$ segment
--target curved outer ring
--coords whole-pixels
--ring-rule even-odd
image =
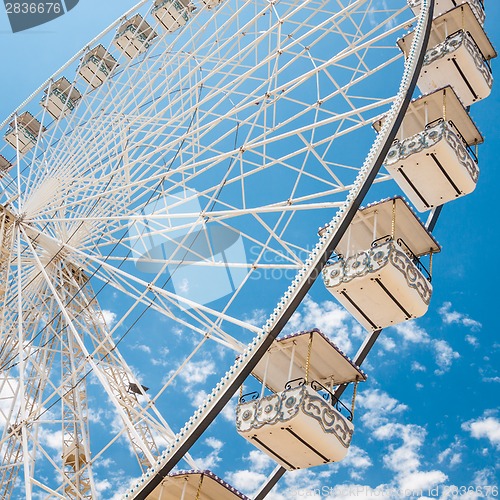
[[[124,498],[145,499],[184,456],[232,397],[280,333],[311,287],[350,224],[382,165],[403,119],[415,89],[422,65],[431,29],[435,0],[423,0],[421,11],[410,51],[405,63],[405,67],[399,90],[383,126],[373,144],[353,186],[344,203],[330,223],[329,228],[321,238],[263,328],[233,365],[207,398],[177,435],[174,443],[169,446],[158,460],[157,465],[148,470],[132,489],[126,494]]]

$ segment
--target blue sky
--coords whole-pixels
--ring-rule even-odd
[[[444,249],[435,257],[433,279],[434,294],[426,317],[385,330],[363,368],[370,378],[360,389],[355,423],[357,427],[350,454],[341,464],[287,474],[270,498],[285,499],[328,492],[335,498],[398,498],[402,489],[433,491],[428,497],[453,498],[453,487],[470,488],[461,498],[495,498],[494,490],[487,496],[478,495],[479,488],[499,486],[500,416],[498,412],[500,377],[496,314],[498,307],[495,281],[499,276],[493,255],[498,241],[495,205],[500,174],[497,168],[500,139],[495,118],[500,107],[500,85],[494,85],[492,94],[487,100],[474,105],[471,112],[486,140],[479,150],[481,174],[476,192],[445,206],[434,234]],[[2,72],[0,114],[4,117],[29,95],[38,85],[134,2],[83,0],[68,14],[48,24],[22,33],[12,34],[4,11],[0,12],[1,66]],[[194,453],[203,467],[208,468],[249,495],[274,467],[269,459],[253,449],[233,432],[231,406],[199,442]],[[361,329],[332,299],[318,282],[288,327],[288,332],[316,326],[332,337],[348,352],[354,353],[362,340]],[[217,381],[216,357],[194,364],[183,380],[192,387],[195,401]],[[113,498],[118,483],[126,482],[137,473],[127,459],[108,468],[102,466],[101,485],[103,498]],[[168,371],[175,350],[182,341],[178,338],[167,344],[156,330],[151,333],[157,346],[153,358]],[[152,354],[147,344],[139,338],[127,346],[127,356],[133,356],[132,364],[145,374]],[[488,0],[486,29],[495,47],[500,49],[500,4]],[[118,316],[121,308],[110,297],[103,307]],[[179,419],[188,418],[194,408],[179,408]]]

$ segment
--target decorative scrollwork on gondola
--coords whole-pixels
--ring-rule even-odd
[[[390,166],[398,163],[414,154],[424,151],[439,143],[443,139],[447,141],[450,146],[456,153],[457,160],[466,170],[474,182],[477,182],[479,171],[474,155],[459,132],[451,121],[445,121],[442,119],[427,126],[425,130],[413,136],[402,141],[395,141],[390,150],[386,158],[386,165]]]
[[[239,399],[239,403],[245,403],[252,400],[258,400],[259,398],[259,393],[256,391],[252,391],[252,392],[242,395]]]
[[[351,256],[346,260],[340,260],[329,266],[326,266],[323,270],[323,279],[327,287],[334,287],[340,284],[349,282],[355,278],[363,276],[377,271],[386,265],[389,261],[389,254],[391,250],[392,242],[389,242],[372,247],[370,250],[359,252]]]
[[[306,385],[306,381],[305,378],[301,377],[299,378],[293,379],[285,383],[285,390],[289,390]]]
[[[328,402],[340,413],[346,417],[349,421],[353,421],[353,416],[352,411],[327,388],[319,382],[315,380],[313,380],[310,385],[313,390],[317,391],[324,400]]]
[[[425,304],[429,305],[432,292],[432,288],[429,282],[419,270],[405,252],[397,249],[393,247],[390,256],[391,263],[403,274],[409,287],[416,290]]]
[[[330,393],[328,397],[332,401],[327,401],[324,397],[310,392],[313,388],[311,383],[311,388],[305,384],[280,393],[267,396],[257,401],[252,401],[239,405],[237,409],[237,428],[239,432],[246,432],[259,429],[266,425],[276,425],[280,426],[292,420],[300,411],[317,421],[325,433],[333,434],[345,448],[349,447],[353,434],[352,425],[348,422],[353,418],[344,417],[336,405],[340,404],[346,408],[341,402]],[[319,382],[315,381],[314,387],[319,387],[328,392]]]
[[[425,55],[423,65],[426,66],[453,53],[462,45],[464,45],[471,55],[475,65],[482,75],[490,88],[492,87],[493,79],[491,71],[480,50],[475,42],[469,33],[463,30],[460,30],[450,35],[441,43],[428,50]]]
[[[430,274],[412,252],[410,258],[402,247],[391,239],[389,241],[374,247],[367,251],[361,252],[352,257],[353,261],[361,261],[366,263],[357,270],[351,265],[347,265],[345,261],[340,261],[330,266],[326,266],[323,270],[323,276],[326,287],[332,288],[341,284],[349,282],[354,278],[377,272],[389,262],[405,276],[408,286],[415,289],[419,294],[425,304],[429,304],[432,292],[432,288],[430,284]]]
[[[307,394],[303,401],[301,409],[304,413],[317,421],[325,433],[334,434],[342,445],[346,448],[348,448],[352,438],[353,430],[348,426],[347,421],[335,408],[328,404],[320,397]]]
[[[392,237],[389,235],[385,235],[381,237],[374,240],[371,244],[371,248],[376,248],[391,241]]]
[[[386,165],[391,165],[399,162],[411,156],[412,155],[428,149],[441,141],[444,135],[442,123],[427,129],[402,141],[395,141],[388,153],[385,161]]]
[[[457,134],[451,128],[447,127],[445,130],[445,135],[448,142],[455,151],[456,153],[458,162],[463,166],[470,176],[473,181],[477,183],[478,178],[479,174],[479,170],[477,164],[471,157],[471,155],[467,148],[465,147],[463,142]]]
[[[324,400],[331,403],[334,399],[334,395],[324,386],[316,380],[312,380],[310,385],[312,389],[316,391]]]

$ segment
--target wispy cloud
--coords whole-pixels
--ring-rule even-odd
[[[183,371],[179,375],[183,380],[189,384],[198,384],[205,383],[208,377],[216,373],[215,367],[215,363],[210,360],[203,360],[199,361],[191,361],[185,366]]]
[[[409,321],[393,326],[398,335],[402,338],[404,342],[408,343],[419,344],[428,344],[430,341],[430,337],[428,333],[420,327],[419,327],[415,321]]]
[[[411,370],[417,372],[424,372],[427,370],[425,366],[420,363],[416,361],[413,361],[411,366]]]
[[[144,353],[151,354],[152,351],[150,346],[145,344],[136,344],[130,347],[132,349],[144,352]]]
[[[265,474],[259,472],[248,470],[239,470],[237,471],[228,473],[228,480],[233,487],[246,494],[251,496],[257,491],[261,484],[263,484],[267,477]]]
[[[99,480],[95,482],[96,489],[98,493],[102,493],[108,490],[111,490],[112,486],[111,482],[107,479],[102,479],[104,480]]]
[[[415,471],[402,476],[399,483],[399,487],[401,491],[411,491],[416,492],[425,491],[429,491],[433,489],[437,486],[447,481],[448,477],[446,474],[438,470],[433,470],[429,471]]]
[[[239,398],[239,395],[235,395],[225,406],[221,413],[222,418],[229,422],[233,423],[235,419],[236,409],[237,402]]]
[[[430,489],[444,482],[449,478],[446,474],[439,470],[421,471],[422,462],[421,449],[423,447],[427,433],[425,429],[418,425],[391,422],[374,430],[373,435],[376,439],[389,442],[383,460],[384,464],[387,468],[395,473],[394,483],[401,491],[418,491]]]
[[[110,328],[115,324],[117,316],[117,314],[109,310],[105,309],[101,311],[103,312],[102,313],[105,324],[108,328]]]
[[[442,306],[438,311],[442,319],[443,323],[449,325],[453,324],[457,324],[462,325],[468,328],[472,331],[477,331],[481,329],[482,325],[481,323],[471,318],[467,315],[459,312],[452,309],[452,302],[444,302]]]
[[[221,462],[221,456],[220,458],[221,451],[224,445],[222,441],[214,437],[209,437],[204,440],[204,444],[211,450],[208,454],[195,460],[198,468],[202,470],[211,470],[215,469],[217,465]]]
[[[462,462],[462,451],[464,446],[460,440],[455,440],[451,445],[438,455],[438,461],[440,464],[443,463],[450,467],[456,466]]]
[[[62,445],[63,441],[62,436],[62,431],[60,430],[54,431],[50,431],[47,429],[42,428],[40,434],[40,439],[41,443],[50,448],[57,451],[62,451]]]
[[[382,334],[377,340],[377,345],[379,345],[386,351],[394,351],[396,348],[396,342],[390,337]]]
[[[366,411],[362,411],[361,419],[368,428],[373,429],[387,423],[392,416],[399,415],[408,409],[408,407],[390,396],[386,393],[378,389],[369,391],[365,390],[357,397],[358,406]]]
[[[416,491],[431,488],[447,480],[447,475],[439,470],[422,470],[422,456],[421,451],[424,446],[427,434],[426,429],[419,425],[401,423],[402,414],[410,410],[407,406],[383,391],[377,389],[360,395],[359,406],[365,410],[361,418],[365,427],[371,431],[371,436],[382,443],[384,448],[383,455],[383,460],[385,467],[394,473],[394,477],[389,486],[398,488]]]
[[[400,347],[406,350],[415,347],[420,346],[430,350],[438,367],[434,373],[438,375],[442,375],[450,369],[454,361],[460,357],[460,354],[454,350],[446,340],[432,338],[430,334],[424,329],[418,325],[416,320],[412,320],[393,326],[389,330],[397,333],[395,340],[401,340],[396,343],[396,348]],[[411,367],[412,371],[426,371],[426,367],[417,361],[413,361]]]
[[[255,326],[262,326],[266,321],[267,317],[266,313],[264,309],[254,309],[248,314],[243,316],[243,320],[248,323]]]
[[[478,338],[472,335],[467,335],[466,334],[465,339],[468,343],[474,347],[479,347],[479,343]]]
[[[343,350],[349,353],[352,349],[352,344],[351,339],[356,329],[360,330],[360,328],[355,322],[350,314],[341,306],[335,302],[326,300],[320,303],[313,300],[310,296],[306,296],[299,310],[295,312],[289,322],[286,331],[290,333],[314,328],[318,328]]]
[[[208,394],[206,391],[202,390],[195,392],[191,401],[192,406],[196,408],[198,408],[204,401],[207,398]]]
[[[250,462],[250,469],[259,472],[263,472],[267,470],[271,467],[276,465],[274,461],[267,455],[259,450],[252,450],[249,454],[245,459],[246,461]]]
[[[433,340],[432,344],[434,349],[434,354],[436,363],[439,369],[435,370],[435,374],[440,375],[444,373],[449,370],[454,360],[460,357],[459,353],[454,351],[450,345],[444,340]]]
[[[462,429],[468,431],[474,439],[487,439],[496,449],[500,448],[500,420],[494,416],[489,416],[487,411],[484,416],[476,420],[471,420],[462,424]]]
[[[352,444],[349,449],[348,453],[342,463],[342,467],[346,467],[349,468],[349,474],[351,478],[357,480],[361,479],[364,475],[365,471],[373,465],[372,461],[366,451],[359,447]]]
[[[388,452],[384,457],[384,464],[391,470],[397,473],[403,473],[416,471],[420,465],[420,457],[418,452],[425,440],[426,432],[423,428],[417,425],[396,423],[392,422],[375,429],[373,435],[377,439],[385,441],[401,441],[401,444],[391,443],[388,448]]]

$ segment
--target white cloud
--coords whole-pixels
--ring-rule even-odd
[[[105,324],[108,328],[110,328],[115,324],[116,320],[117,314],[109,310],[104,309],[106,310],[102,310],[102,313]]]
[[[379,345],[386,351],[392,351],[396,348],[396,344],[394,340],[390,337],[382,335],[377,339],[377,345]]]
[[[259,450],[253,450],[249,452],[249,456],[244,459],[250,462],[250,470],[258,472],[263,472],[271,466],[276,464],[269,456]]]
[[[492,416],[488,416],[483,418],[466,422],[462,425],[462,429],[470,432],[471,436],[477,439],[485,438],[489,440],[491,444],[500,449],[500,420],[497,418]]]
[[[196,384],[205,383],[208,377],[216,373],[215,368],[215,363],[210,360],[202,360],[197,362],[191,361],[188,363],[186,365],[179,375],[183,379],[189,384]]]
[[[341,467],[349,467],[349,473],[352,479],[360,479],[363,477],[365,470],[372,466],[373,464],[367,452],[364,450],[354,445],[351,445],[347,455],[342,462]]]
[[[8,375],[8,372],[2,372],[0,376],[0,430],[3,429],[7,422],[9,422],[9,416],[11,409],[13,415],[18,413],[20,406],[20,399],[18,396],[18,380]]]
[[[321,487],[323,482],[319,476],[313,471],[309,469],[303,469],[299,470],[296,470],[287,474],[284,479],[285,479],[285,483],[288,489],[292,491],[296,491],[302,489],[307,485],[307,490],[313,490]],[[287,490],[282,493],[287,494]],[[290,496],[286,497],[290,499]]]
[[[374,430],[373,435],[376,439],[387,441],[391,441],[397,439],[401,441],[400,446],[393,442],[389,445],[383,459],[385,466],[395,473],[394,483],[400,491],[411,492],[418,492],[422,490],[428,490],[446,481],[449,477],[441,471],[437,470],[425,471],[420,470],[422,457],[420,451],[424,444],[427,432],[423,427],[411,424],[389,423]]]
[[[472,335],[467,335],[466,334],[465,339],[468,343],[474,347],[479,347],[479,343],[478,338]]]
[[[432,339],[428,333],[418,325],[414,319],[397,325],[391,328],[403,342],[401,347],[406,348],[413,346],[424,346],[431,351],[438,367],[434,374],[441,375],[451,368],[453,361],[459,358],[460,354],[454,350],[447,341],[440,339]],[[417,361],[412,361],[411,370],[415,372],[421,371],[422,372],[426,371],[426,367]],[[473,337],[468,341],[473,342]],[[393,347],[389,344],[390,350]]]
[[[132,346],[132,349],[141,351],[145,353],[150,354],[151,352],[151,347],[147,345],[143,344],[136,344]]]
[[[53,432],[46,429],[42,428],[40,432],[40,442],[44,445],[54,450],[58,451],[62,451],[62,431],[60,430],[53,431]]]
[[[417,323],[413,320],[393,326],[399,336],[403,338],[404,341],[408,343],[425,344],[429,343],[430,338],[427,332],[417,325]]]
[[[439,369],[434,372],[439,375],[449,370],[454,360],[460,357],[459,353],[454,351],[448,342],[444,340],[431,339],[430,335],[423,329],[417,325],[416,320],[411,320],[391,327],[403,341],[403,347],[407,347],[411,345],[426,345],[432,352]],[[426,367],[414,360],[411,370],[416,371],[425,371]]]
[[[100,424],[106,427],[107,423],[107,418],[109,417],[108,413],[104,408],[100,408],[93,404],[88,408],[88,419],[91,423],[96,424]]]
[[[433,346],[435,359],[439,369],[434,372],[439,375],[440,375],[447,371],[451,366],[454,359],[458,359],[460,357],[459,353],[454,351],[448,343],[444,340],[433,340],[432,345]]]
[[[187,278],[183,278],[177,285],[176,287],[178,291],[184,294],[187,294],[189,291],[189,282]]]
[[[450,467],[456,466],[462,462],[462,455],[461,450],[464,446],[459,441],[455,441],[446,449],[438,455],[438,463],[444,463]]]
[[[208,394],[206,391],[202,390],[195,392],[194,397],[193,397],[191,402],[192,406],[196,407],[197,408],[201,405],[206,398],[207,398]]]
[[[495,470],[489,468],[485,468],[475,472],[473,480],[473,484],[477,486],[493,485],[497,484],[497,476]]]
[[[220,440],[216,438],[212,437],[207,437],[209,438],[205,439],[205,443],[214,450],[216,451],[220,451],[218,450],[222,449],[224,443]]]
[[[113,491],[114,492],[113,496],[108,499],[110,500],[122,500],[124,496],[128,491],[128,490],[134,486],[137,480],[128,478],[121,478],[121,484],[119,483],[114,486]]]
[[[376,493],[378,498],[384,498],[384,493],[389,498],[397,498],[390,490],[403,491],[415,491],[426,490],[442,483],[448,479],[446,474],[439,470],[421,470],[423,457],[421,450],[424,449],[427,433],[426,429],[419,425],[401,423],[401,414],[409,408],[381,390],[377,389],[360,395],[360,406],[366,410],[361,418],[366,427],[371,431],[371,436],[383,444],[380,453],[385,467],[393,472],[394,476],[388,485],[379,485],[386,487]],[[376,492],[360,490],[360,498],[373,496]],[[340,489],[334,493],[334,498],[349,498],[349,495],[342,495]]]
[[[112,488],[112,485],[109,480],[105,479],[104,480],[96,481],[95,483],[96,489],[98,493],[101,493]]]
[[[251,498],[256,492],[266,481],[268,474],[263,473],[268,469],[275,466],[275,462],[262,452],[253,449],[249,454],[246,460],[250,462],[250,470],[239,470],[228,474],[228,482]],[[321,498],[318,496],[312,496],[309,494],[313,489],[320,488],[324,482],[323,474],[318,474],[309,469],[304,469],[287,472],[276,488],[266,497],[270,500],[286,500],[297,497],[300,491],[308,492],[307,498]],[[326,473],[326,478],[330,477],[331,470]],[[338,464],[333,464],[334,467]]]
[[[418,492],[423,491],[428,491],[447,480],[448,476],[442,472],[437,470],[434,470],[425,472],[417,471],[403,476],[400,481],[399,486],[402,491]]]
[[[399,447],[393,443],[388,447],[389,451],[384,457],[384,462],[387,467],[397,473],[405,475],[418,469],[420,465],[420,458],[418,451],[424,442],[426,434],[425,428],[415,425],[405,425],[397,423],[389,423],[374,430],[373,435],[376,439],[383,440],[401,439],[402,443]]]
[[[452,310],[452,306],[451,302],[445,302],[442,306],[438,311],[441,316],[443,323],[450,325],[451,324],[460,324],[468,328],[473,331],[477,331],[481,329],[482,325],[481,323],[477,321],[472,319],[468,316],[462,313]]]
[[[351,333],[352,327],[355,323],[350,314],[342,307],[338,304],[332,301],[326,301],[319,303],[315,302],[310,296],[306,296],[299,310],[293,314],[285,330],[289,333],[316,328],[320,329],[324,333],[337,345],[343,350],[348,353],[352,350]]]
[[[116,467],[116,465],[113,459],[109,458],[100,459],[95,462],[96,467],[101,467],[107,469],[111,467]]]
[[[221,412],[221,416],[227,421],[233,423],[235,420],[236,411],[236,407],[239,396],[233,396],[233,397],[225,406]]]
[[[222,450],[224,443],[220,440],[213,437],[207,437],[204,442],[204,443],[213,450],[204,457],[197,458],[195,461],[197,467],[201,470],[212,470],[221,462],[220,451]]]
[[[380,500],[393,500],[394,498],[395,489],[386,484],[382,484],[374,488],[366,485],[356,484],[350,484],[348,485],[337,485],[330,490],[328,498],[333,500],[349,500],[353,499],[360,500],[371,500],[375,499]]]
[[[458,485],[450,484],[446,484],[446,494],[444,494],[439,498],[442,500],[450,500],[458,498],[456,492],[460,492],[460,498],[466,500],[474,500],[488,498],[494,498],[499,495],[492,495],[492,489],[490,485],[497,485],[497,473],[492,469],[485,468],[487,469],[482,469],[475,472],[471,484],[470,483],[467,492],[460,489],[464,486],[459,483]],[[486,490],[487,487],[489,491]]]
[[[163,347],[159,349],[155,349],[155,354],[159,357],[152,357],[150,360],[152,365],[157,366],[167,367],[171,365],[171,360],[168,358],[169,350],[167,347]]]
[[[183,333],[184,333],[182,328],[181,327],[177,325],[173,325],[170,329],[170,333],[171,333],[178,337],[182,337]],[[159,317],[164,318],[166,317],[162,315]]]
[[[267,477],[265,474],[253,471],[245,470],[239,470],[241,471],[232,472],[228,473],[228,482],[234,487],[243,493],[251,497],[265,481]]]
[[[243,320],[251,325],[260,327],[261,326],[266,322],[267,318],[267,317],[266,313],[264,309],[253,309],[249,315],[244,315]]]
[[[372,466],[372,462],[368,455],[366,451],[354,445],[350,447],[347,455],[343,461],[344,466],[345,465],[364,469]]]
[[[426,371],[426,367],[416,361],[413,361],[411,366],[411,370],[414,371],[419,371],[424,372]]]
[[[377,389],[369,391],[366,390],[357,396],[357,402],[360,408],[363,408],[368,411],[361,412],[361,419],[366,426],[371,429],[375,428],[388,422],[389,418],[394,415],[397,415],[409,408],[405,405],[400,403],[395,399],[391,397],[386,393]]]

